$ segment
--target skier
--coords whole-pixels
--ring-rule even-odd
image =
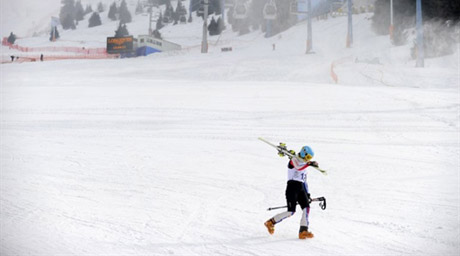
[[[306,168],[310,166],[319,167],[318,163],[314,161],[309,161],[313,158],[314,154],[313,150],[308,146],[303,146],[298,155],[299,157],[305,160],[305,162],[299,160],[295,157],[290,158],[288,165],[288,180],[285,193],[287,204],[287,211],[276,215],[264,223],[270,234],[274,234],[274,225],[295,214],[297,202],[303,211],[300,223],[299,235],[299,239],[313,238],[314,235],[308,231],[308,227],[309,223],[308,218],[310,207],[310,196],[306,179],[307,172]],[[285,155],[281,152],[278,153],[282,157]],[[280,145],[285,147],[285,143],[280,143]],[[295,155],[294,151],[290,152]]]

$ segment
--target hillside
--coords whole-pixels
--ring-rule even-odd
[[[334,70],[340,78],[340,83],[355,84],[374,84],[396,86],[455,86],[458,67],[458,51],[452,56],[436,59],[426,59],[426,67],[432,68],[430,72],[447,80],[433,81],[429,84],[422,83],[426,79],[413,79],[429,75],[424,69],[419,70],[413,69],[415,63],[410,57],[410,44],[399,47],[392,46],[387,37],[377,36],[371,31],[369,19],[373,13],[368,13],[354,16],[354,46],[350,49],[345,48],[346,30],[346,17],[339,17],[327,20],[314,21],[313,32],[313,49],[315,54],[306,56],[302,54],[305,50],[306,34],[306,25],[304,21],[284,32],[267,39],[260,31],[251,33],[240,37],[228,27],[220,36],[209,37],[209,54],[201,57],[200,50],[202,27],[201,18],[196,17],[194,12],[194,22],[174,26],[170,23],[160,31],[165,39],[182,45],[183,50],[179,52],[165,53],[138,59],[141,70],[144,61],[149,62],[153,59],[160,58],[167,63],[175,62],[181,65],[179,60],[185,56],[194,57],[197,64],[204,60],[203,66],[210,65],[214,66],[204,78],[201,74],[196,79],[249,80],[307,81],[327,83],[332,81],[330,69],[332,64],[336,62],[341,63]],[[104,25],[92,28],[87,28],[87,20],[80,22],[76,30],[60,30],[61,38],[56,42],[50,42],[48,33],[36,37],[25,37],[17,40],[17,44],[26,47],[64,46],[88,48],[105,47],[106,37],[112,36],[118,25],[118,21],[109,21],[106,11],[100,14]],[[148,33],[148,15],[133,15],[133,22],[128,24],[128,30],[135,36]],[[168,70],[158,69],[154,70],[156,76],[177,77],[184,79],[195,79],[193,75],[189,75],[185,67],[178,70]],[[2,46],[2,58],[7,62],[10,55],[37,57],[44,52],[28,53],[18,52]],[[230,53],[221,53],[220,48],[230,46],[234,50]],[[253,59],[258,63],[263,62],[263,71],[260,65],[254,65]],[[49,52],[44,55],[58,55],[63,53]],[[134,3],[130,3],[130,8],[133,9]],[[377,65],[368,64],[377,61]],[[417,80],[417,84],[410,84]],[[178,76],[183,70],[184,74]]]

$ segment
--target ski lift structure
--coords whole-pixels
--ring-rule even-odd
[[[263,11],[264,19],[269,20],[275,20],[277,17],[277,8],[274,0],[271,0],[265,4]]]
[[[308,14],[308,11],[299,10],[298,6],[300,5],[298,4],[306,4],[306,0],[299,0],[291,2],[290,7],[290,13],[296,15],[303,15]]]
[[[232,7],[235,5],[235,0],[224,0],[224,7],[229,7],[227,8]]]
[[[234,9],[233,15],[234,19],[246,19],[248,16],[249,11],[249,7],[251,2],[250,0],[236,0],[235,4]]]

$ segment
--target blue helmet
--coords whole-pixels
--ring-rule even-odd
[[[308,146],[303,146],[299,153],[299,155],[300,157],[308,161],[312,159],[314,155],[314,153],[312,149]]]

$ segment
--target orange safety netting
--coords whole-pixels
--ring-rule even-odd
[[[6,37],[5,36],[2,41],[2,45],[10,47],[11,49],[15,49],[20,51],[23,52],[69,52],[83,54],[107,54],[106,49],[107,48],[96,48],[74,47],[23,47],[16,44],[12,44],[8,42]]]

